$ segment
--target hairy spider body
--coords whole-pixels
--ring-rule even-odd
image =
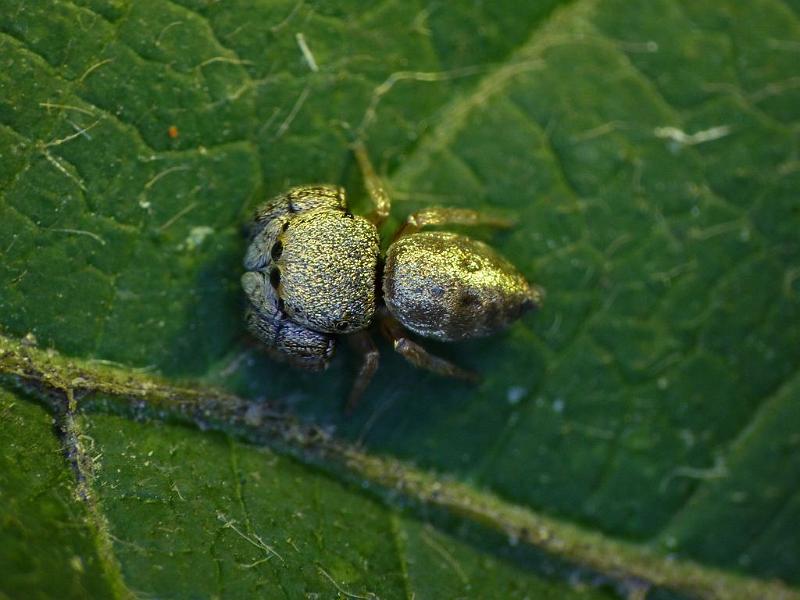
[[[249,331],[262,342],[270,355],[301,368],[319,371],[327,366],[334,352],[336,335],[349,334],[364,360],[347,404],[351,409],[368,384],[378,365],[378,352],[365,330],[379,319],[382,331],[393,343],[395,349],[414,365],[444,375],[475,381],[477,376],[425,351],[405,334],[406,329],[425,337],[449,342],[488,335],[504,328],[541,302],[541,291],[528,283],[515,267],[486,244],[462,235],[446,232],[419,232],[424,226],[445,224],[509,226],[508,222],[466,209],[430,208],[411,215],[395,235],[381,268],[378,227],[389,214],[389,202],[362,146],[356,146],[356,155],[376,210],[366,218],[348,211],[344,190],[332,185],[301,186],[292,189],[257,209],[246,257],[242,284],[248,299],[246,321]]]

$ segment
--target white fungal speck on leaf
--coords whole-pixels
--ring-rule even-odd
[[[508,389],[507,394],[507,400],[509,404],[516,405],[526,396],[528,392],[527,388],[520,386],[513,386]]]
[[[198,248],[208,236],[214,233],[214,229],[207,226],[199,226],[191,229],[184,243],[187,250],[192,251]]]

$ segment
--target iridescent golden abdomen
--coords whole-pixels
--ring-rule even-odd
[[[507,326],[540,303],[540,291],[528,284],[524,276],[509,262],[485,244],[462,235],[446,232],[422,232],[402,237],[390,246],[386,258],[383,285],[384,300],[389,311],[402,325],[419,335],[444,341],[452,341],[489,335]]]

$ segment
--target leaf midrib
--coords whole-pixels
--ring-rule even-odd
[[[369,455],[357,448],[325,435],[315,428],[298,422],[288,415],[273,413],[259,426],[249,425],[246,415],[250,402],[210,388],[188,386],[177,387],[163,380],[125,369],[102,367],[77,359],[67,359],[51,351],[43,352],[11,338],[0,336],[0,378],[2,385],[19,388],[43,402],[62,420],[69,410],[67,399],[74,397],[78,411],[119,413],[140,418],[143,410],[151,418],[196,425],[199,418],[203,425],[255,443],[263,444],[348,483],[369,483],[369,489],[391,506],[399,504],[434,508],[445,511],[458,520],[465,520],[500,534],[511,536],[551,554],[595,571],[615,581],[642,580],[652,585],[680,590],[708,598],[731,598],[770,597],[781,593],[784,598],[800,598],[800,593],[779,582],[767,582],[730,573],[688,561],[679,561],[659,554],[650,547],[612,539],[601,534],[506,502],[493,495],[415,468],[399,460]],[[396,538],[397,559],[402,567],[403,561]],[[93,400],[100,397],[107,400],[96,404]],[[107,576],[114,581],[112,572],[106,571]],[[408,586],[407,570],[402,569]]]

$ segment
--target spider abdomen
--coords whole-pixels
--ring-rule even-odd
[[[503,329],[540,302],[540,291],[528,284],[525,278],[515,267],[486,244],[458,234],[437,231],[416,233],[402,237],[390,246],[386,258],[383,283],[384,300],[389,311],[403,326],[422,336],[443,341],[453,341],[489,335]]]

